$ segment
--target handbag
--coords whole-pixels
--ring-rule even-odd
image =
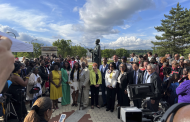
[[[39,93],[40,89],[40,88],[36,86],[32,86],[34,87],[29,91],[30,94],[34,94]]]
[[[35,94],[39,92],[40,90],[40,88],[35,86],[28,92],[31,94]]]

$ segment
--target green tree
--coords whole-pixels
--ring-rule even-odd
[[[159,51],[164,52],[169,52],[170,54],[174,53],[178,53],[183,55],[185,49],[189,47],[190,39],[190,33],[189,35],[190,29],[190,22],[189,24],[190,18],[190,14],[188,10],[186,9],[184,10],[179,3],[178,3],[176,8],[172,8],[169,13],[171,15],[164,15],[166,19],[165,20],[161,20],[161,26],[158,26],[154,28],[159,32],[163,32],[162,36],[157,36],[156,34],[155,38],[161,41],[155,42],[151,41],[154,45],[159,47]]]
[[[110,58],[115,54],[115,50],[111,49],[106,49],[101,51],[101,56],[104,57]]]
[[[67,55],[71,55],[72,53],[71,45],[72,41],[70,40],[66,40],[62,39],[60,40],[58,39],[57,41],[53,42],[53,46],[57,46],[58,50],[58,55],[63,55],[61,56],[66,57]]]
[[[31,52],[19,52],[17,53],[17,57],[21,57],[25,56],[27,58],[33,58],[34,55],[34,58],[38,58],[41,54],[41,46],[44,46],[44,44],[35,43],[31,43],[33,44],[33,53]]]
[[[76,46],[71,46],[72,54],[70,55],[75,56],[79,55],[77,56],[81,57],[86,56],[87,50],[83,47],[82,47],[79,45],[74,45]]]
[[[124,56],[128,57],[129,55],[126,49],[121,48],[114,50],[116,51],[116,55],[121,59],[122,56]]]

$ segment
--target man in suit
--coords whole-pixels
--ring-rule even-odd
[[[48,82],[48,72],[46,67],[45,66],[45,61],[44,60],[40,60],[39,74],[42,79],[42,84],[41,85],[43,94],[45,91],[45,85],[44,85],[47,80]]]
[[[147,108],[151,110],[152,111],[156,112],[158,111],[159,101],[161,97],[161,82],[162,82],[158,74],[155,72],[156,66],[155,64],[148,64],[147,68],[147,72],[148,72],[146,76],[144,77],[146,78],[145,83],[153,83],[155,90],[155,98],[150,98],[150,99],[147,103]]]
[[[116,65],[116,69],[119,70],[119,65],[122,63],[118,61],[118,57],[119,56],[115,55],[113,57],[114,62]]]
[[[55,63],[59,63],[60,65],[60,60],[61,59],[57,58],[55,59]],[[51,65],[50,70],[50,72],[54,70],[54,65]]]
[[[147,72],[148,74],[147,70],[147,66],[149,63],[149,61],[147,60],[144,61],[144,66],[145,70],[143,72],[143,82],[141,83],[145,83]]]
[[[90,81],[90,72],[88,68],[86,67],[86,63],[84,62],[82,62],[82,68],[79,79],[80,81],[80,88],[83,88],[83,93],[81,93],[83,97],[82,99],[83,107],[82,109],[84,110],[85,109],[88,107],[89,100],[89,96],[90,84],[89,79]]]
[[[138,62],[134,62],[133,65],[133,71],[129,73],[129,84],[141,84],[142,82],[143,77],[143,73],[140,69],[139,71],[139,63]],[[134,106],[139,107],[137,108],[141,108],[141,100],[133,100],[134,104]]]
[[[106,106],[107,104],[106,100],[106,96],[105,91],[106,91],[105,78],[106,70],[108,69],[107,58],[104,57],[103,60],[103,65],[100,65],[99,70],[101,71],[102,77],[102,82],[101,86],[102,96],[103,103],[102,107]]]
[[[122,63],[126,63],[127,68],[127,72],[129,72],[133,71],[132,65],[127,63],[127,59],[124,55],[121,59]]]

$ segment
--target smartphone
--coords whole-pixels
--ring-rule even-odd
[[[59,121],[59,122],[63,122],[65,120],[66,116],[66,114],[61,114]]]

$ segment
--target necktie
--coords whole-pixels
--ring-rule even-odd
[[[148,75],[146,80],[145,83],[147,83],[147,81],[150,75]]]
[[[136,83],[136,71],[134,71],[134,81],[133,79],[135,85]]]

